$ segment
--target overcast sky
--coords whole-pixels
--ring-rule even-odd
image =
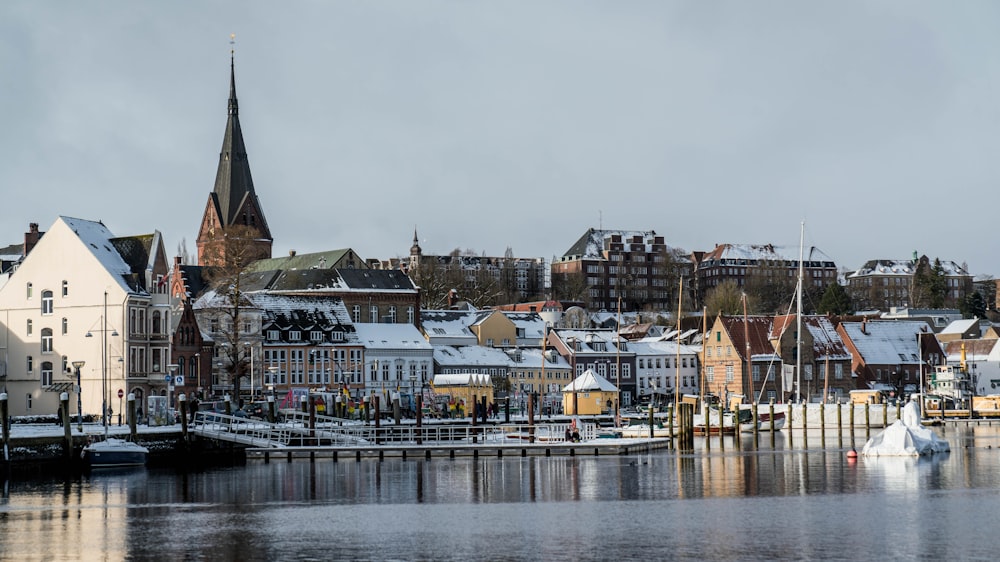
[[[1000,180],[1000,2],[693,1],[531,1],[101,2],[0,2],[0,246],[21,242],[30,221],[47,230],[59,214],[102,221],[118,236],[161,230],[171,257],[183,240],[194,255],[197,230],[215,175],[226,120],[231,32],[236,36],[236,75],[241,121],[255,186],[274,237],[274,256],[351,247],[365,258],[406,256],[416,227],[426,254],[456,249],[550,259],[565,252],[588,228],[653,230],[684,250],[710,250],[718,243],[772,243],[797,249],[803,220],[807,246],[817,246],[843,267],[856,268],[872,258],[906,259],[915,252],[967,264],[974,275],[1000,275],[1000,240],[992,233]]]

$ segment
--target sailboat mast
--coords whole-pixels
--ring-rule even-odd
[[[802,399],[801,390],[801,375],[802,363],[801,336],[802,322],[801,318],[802,312],[802,295],[804,271],[803,255],[804,235],[804,220],[801,224],[800,235],[800,244],[798,278],[796,298],[797,302],[796,327],[796,392],[799,403]]]
[[[674,397],[674,412],[678,411],[679,404],[680,380],[680,371],[681,321],[681,317],[683,293],[683,277],[680,277],[678,300],[677,325],[677,338],[676,345],[675,368]]]
[[[747,300],[746,295],[744,292],[741,297],[743,308],[743,317],[746,363],[746,368],[743,377],[745,390],[747,384],[749,385],[750,391],[748,395],[752,401],[754,394],[754,389],[752,375],[751,346],[749,340],[747,308]]]
[[[710,341],[709,334],[707,330],[707,306],[703,306],[703,323],[702,356],[701,367],[700,396],[700,403],[704,402],[705,387],[706,383],[705,376],[705,364],[707,353],[707,347]],[[677,412],[677,400],[675,396],[675,412]]]
[[[102,412],[101,416],[105,435],[107,439],[108,431],[107,396],[108,392],[107,371],[106,365],[107,357],[107,291],[105,291],[104,296],[102,322],[102,357],[101,361],[102,375]]]

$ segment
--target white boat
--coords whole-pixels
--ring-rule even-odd
[[[639,423],[623,427],[618,430],[622,438],[648,438],[651,436],[649,423]],[[654,423],[652,430],[652,437],[657,438],[671,437],[671,429],[667,426],[661,423]]]
[[[721,414],[721,425],[720,422],[720,414],[718,408],[709,408],[708,423],[706,428],[705,415],[698,413],[693,416],[693,432],[697,435],[704,435],[708,434],[715,435],[719,434],[720,430],[724,434],[734,434],[736,431],[736,416],[730,411],[726,411]]]
[[[754,433],[754,425],[752,417],[752,412],[749,410],[741,410],[740,419],[740,430],[744,433]],[[757,432],[770,432],[772,428],[770,412],[758,412]],[[773,430],[776,431],[780,430],[784,427],[786,418],[785,412],[774,412],[774,417]]]
[[[135,466],[142,466],[146,464],[148,449],[134,442],[112,437],[107,437],[103,439],[90,443],[83,448],[82,457],[91,468],[101,468]]]

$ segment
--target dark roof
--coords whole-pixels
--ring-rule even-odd
[[[747,342],[748,337],[750,345],[749,350],[751,355],[774,354],[775,350],[769,339],[773,318],[766,316],[721,316],[720,318],[733,344],[734,350],[741,359],[746,360]]]
[[[400,270],[344,269],[338,269],[337,271],[345,285],[351,289],[408,290],[416,291],[417,289],[410,277]]]
[[[180,268],[182,278],[184,282],[186,291],[194,298],[200,296],[208,286],[205,276],[207,267],[195,265],[181,265]]]
[[[246,199],[252,199],[260,214],[261,232],[269,238],[270,234],[263,212],[255,193],[245,145],[242,135],[238,114],[238,105],[235,89],[235,80],[234,61],[231,59],[231,73],[230,96],[228,102],[228,116],[214,188],[210,198],[216,206],[224,227],[237,223],[238,214]]]
[[[259,260],[247,267],[247,271],[288,270],[332,269],[337,267],[340,261],[353,252],[350,248],[304,254],[298,254]],[[365,262],[358,257],[357,261],[359,265],[363,266]]]
[[[123,260],[129,267],[131,274],[125,279],[131,289],[137,291],[148,290],[146,286],[145,271],[151,260],[151,254],[154,250],[152,246],[154,239],[154,234],[113,238],[108,241],[115,247]]]

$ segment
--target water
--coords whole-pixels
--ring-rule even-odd
[[[1000,436],[995,426],[945,430],[952,453],[925,459],[892,458],[847,460],[844,449],[819,449],[819,437],[810,436],[811,450],[789,449],[783,440],[760,451],[713,448],[686,454],[664,451],[617,457],[553,457],[405,460],[251,462],[244,466],[185,472],[157,469],[94,473],[69,480],[49,479],[7,481],[0,507],[0,557],[5,560],[618,560],[702,559],[725,560],[782,559],[995,559],[1000,537],[993,531],[1000,508]]]

